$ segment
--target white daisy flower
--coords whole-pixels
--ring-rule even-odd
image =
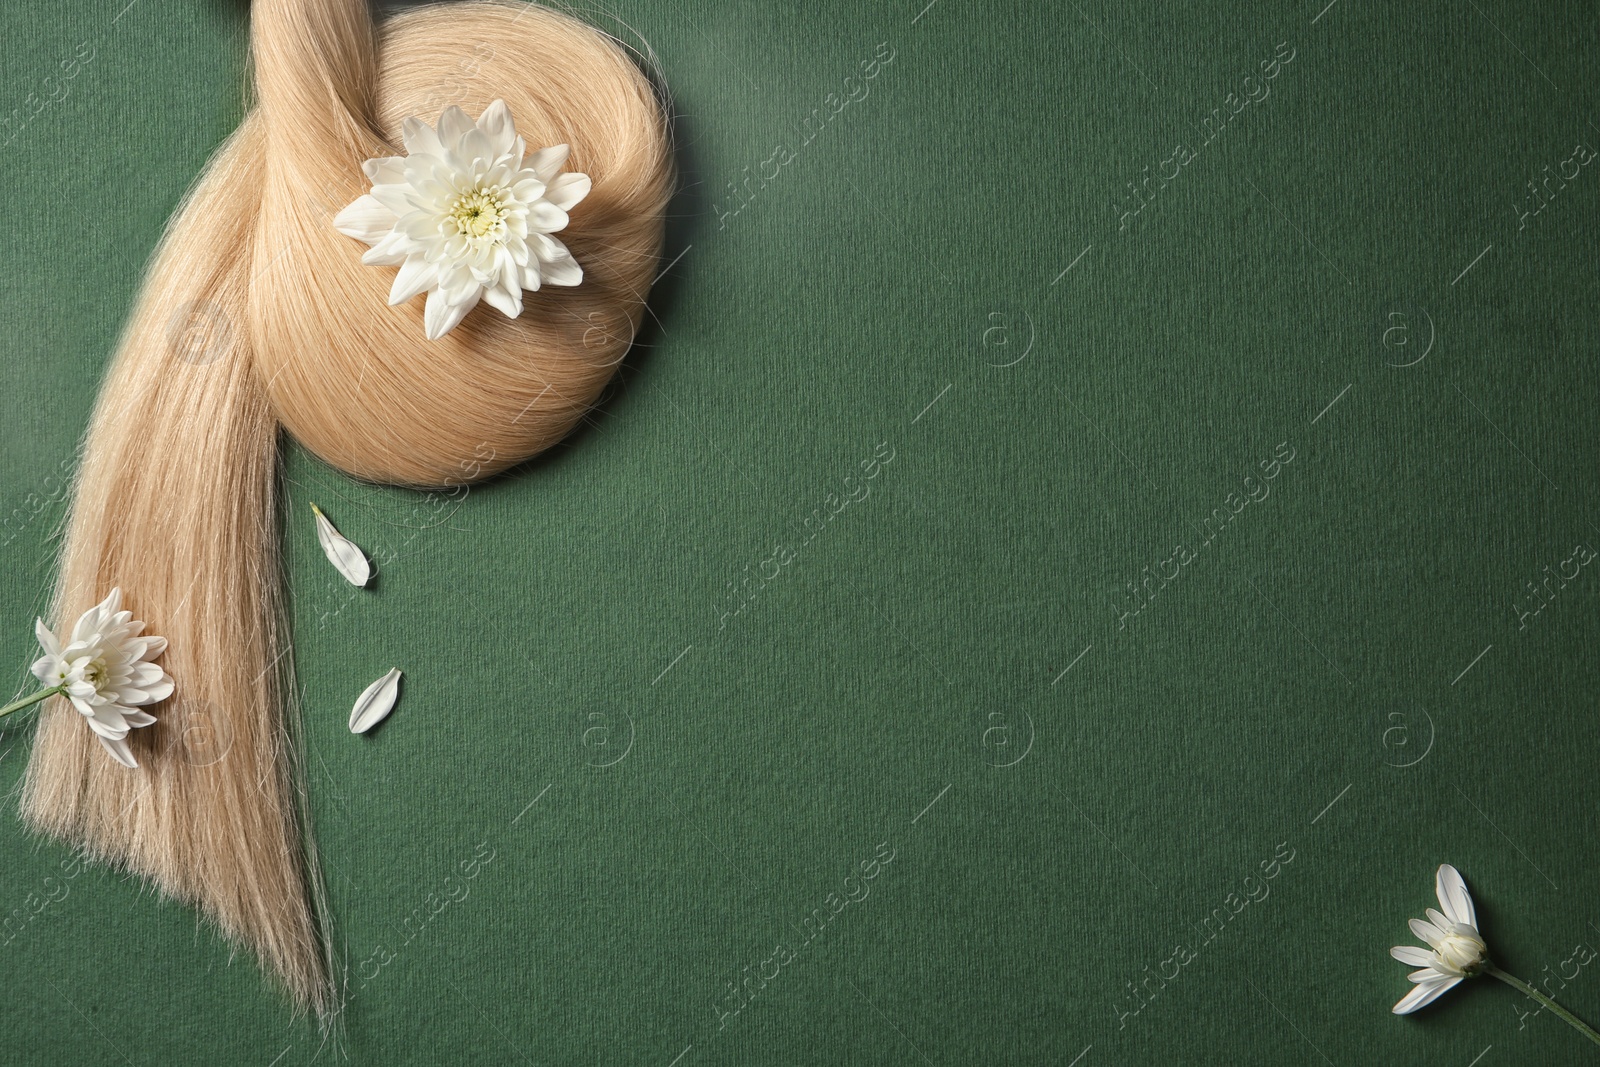
[[[145,623],[132,619],[131,611],[121,610],[121,590],[115,588],[105,600],[82,615],[65,645],[38,619],[35,633],[45,654],[32,665],[32,674],[49,688],[6,711],[60,692],[67,697],[111,755],[126,768],[138,767],[126,739],[130,729],[152,725],[156,717],[137,708],[166,699],[175,686],[161,666],[149,661],[167,648],[165,637],[141,636]]]
[[[1548,1008],[1594,1043],[1600,1046],[1600,1034],[1543,992],[1497,967],[1489,958],[1487,948],[1477,926],[1475,908],[1462,876],[1453,866],[1441,864],[1436,874],[1436,893],[1443,912],[1427,909],[1427,920],[1412,919],[1408,922],[1413,933],[1429,945],[1428,950],[1412,946],[1395,946],[1390,954],[1400,962],[1420,968],[1408,976],[1415,987],[1391,1009],[1395,1015],[1409,1014],[1430,1003],[1465,979],[1488,974]]]
[[[1429,945],[1429,949],[1407,946],[1395,946],[1390,953],[1397,961],[1420,968],[1408,977],[1416,986],[1393,1007],[1393,1014],[1408,1014],[1430,1003],[1466,978],[1474,977],[1488,965],[1487,947],[1477,928],[1474,906],[1461,875],[1452,865],[1439,866],[1436,876],[1436,893],[1444,913],[1427,908],[1428,920],[1412,919],[1408,923],[1413,933]]]
[[[482,298],[512,319],[522,312],[522,290],[536,291],[543,285],[576,286],[584,274],[563,243],[549,235],[567,227],[569,210],[589,193],[592,180],[583,173],[560,173],[569,151],[567,144],[545,148],[524,159],[526,147],[503,100],[495,100],[475,122],[455,105],[443,111],[436,130],[415,117],[406,119],[402,130],[407,155],[372,159],[362,165],[373,189],[340,212],[333,223],[341,232],[373,246],[362,257],[363,264],[400,266],[388,299],[391,307],[426,292],[425,325],[428,339],[437,339],[454,328]]]

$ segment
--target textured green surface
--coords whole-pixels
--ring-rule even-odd
[[[1595,427],[1599,160],[1533,215],[1527,185],[1599,145],[1595,8],[1578,3],[1134,5],[1088,0],[1002,11],[959,1],[798,6],[625,1],[611,6],[655,46],[676,99],[686,179],[651,330],[588,427],[551,455],[452,504],[360,486],[292,453],[288,550],[313,811],[352,994],[341,1034],[329,1044],[187,911],[4,824],[1,1060],[34,1063],[794,1063],[1581,1063],[1593,1052],[1549,1015],[1521,1021],[1516,993],[1477,982],[1409,1020],[1387,1012],[1408,986],[1386,951],[1432,900],[1431,871],[1444,860],[1465,872],[1498,958],[1600,1020],[1600,973],[1567,960],[1600,940],[1594,877],[1597,566],[1586,566],[1536,615],[1527,587],[1600,538]],[[181,193],[242,113],[246,5],[210,1],[27,0],[0,14],[0,106],[62,97],[5,137],[0,320],[5,392],[0,654],[20,692],[63,506],[60,485],[142,266]],[[314,499],[378,561],[376,591],[353,596],[317,553],[307,501]],[[352,738],[344,721],[359,689],[393,664],[408,672],[400,709],[373,737]],[[0,786],[17,785],[31,733],[6,731]],[[45,80],[81,46],[93,55],[67,82]],[[1231,117],[1203,148],[1213,108]]]

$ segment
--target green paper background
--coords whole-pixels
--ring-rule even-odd
[[[1537,615],[1527,586],[1600,540],[1595,427],[1600,160],[1586,165],[1536,214],[1528,186],[1599,143],[1600,28],[1593,4],[1169,4],[751,3],[610,0],[595,22],[632,25],[653,44],[676,103],[684,178],[651,325],[600,407],[568,444],[456,502],[356,484],[290,448],[286,536],[312,809],[351,999],[330,1040],[186,909],[4,822],[1,1060],[20,1063],[1047,1064],[1589,1064],[1596,1050],[1502,985],[1476,982],[1406,1020],[1388,1012],[1409,985],[1387,951],[1429,904],[1437,863],[1464,871],[1498,960],[1600,1023],[1600,909],[1595,896],[1597,566],[1584,566]],[[0,313],[6,407],[0,426],[0,657],[23,692],[74,454],[107,359],[165,219],[244,109],[248,6],[213,0],[27,0],[0,13],[0,107],[43,113],[5,132]],[[377,560],[376,589],[353,594],[316,550],[310,499]],[[407,672],[402,704],[373,736],[351,737],[345,719],[360,688],[396,664]],[[881,46],[894,57],[808,144],[802,126]],[[0,734],[0,780],[12,809],[32,734],[24,723]],[[1255,97],[1186,166],[1167,162],[1229,98]],[[1134,615],[1126,586],[1177,565],[1180,574]],[[1204,520],[1255,493],[1219,535]]]

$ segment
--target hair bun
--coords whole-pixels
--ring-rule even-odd
[[[310,123],[293,74],[274,90],[270,82],[288,65],[259,62],[270,159],[256,237],[254,267],[266,280],[251,291],[250,308],[255,358],[280,422],[315,454],[352,475],[386,483],[433,486],[459,483],[521,462],[561,438],[593,402],[632,342],[659,256],[664,212],[674,179],[666,125],[651,85],[619,45],[584,23],[544,8],[468,3],[423,8],[397,16],[383,27],[370,109],[386,144],[355,123]],[[432,123],[449,104],[475,117],[495,98],[504,99],[530,148],[569,143],[569,169],[589,173],[594,185],[560,235],[586,273],[581,286],[530,292],[520,318],[475,311],[455,330],[435,342],[424,338],[420,298],[389,308],[386,297],[395,270],[361,265],[362,245],[334,230],[330,214],[366,191],[359,163],[369,157],[401,154],[400,126],[411,115]],[[320,127],[327,134],[307,145],[305,133]],[[285,299],[286,285],[302,292]]]

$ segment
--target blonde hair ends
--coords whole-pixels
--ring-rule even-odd
[[[149,631],[169,638],[164,665],[178,685],[152,726],[129,735],[139,769],[113,764],[67,704],[54,697],[41,714],[21,800],[26,822],[197,906],[282,980],[297,1003],[327,1016],[339,999],[312,846],[302,831],[289,650],[281,600],[276,513],[279,426],[324,460],[358,478],[417,487],[454,486],[508,468],[558,441],[594,401],[634,338],[657,261],[674,177],[666,120],[651,84],[614,40],[570,16],[523,4],[465,3],[416,8],[375,27],[366,0],[253,0],[252,43],[258,105],[215,157],[168,227],[106,378],[86,436],[52,612],[70,621],[118,585]],[[366,191],[362,161],[400,153],[400,122],[414,114],[431,123],[451,103],[476,116],[496,97],[505,100],[530,148],[570,143],[569,168],[590,174],[594,186],[561,236],[586,274],[580,287],[530,293],[517,320],[482,307],[438,342],[424,339],[422,299],[387,307],[393,269],[361,266],[362,244],[335,231],[331,215]]]

